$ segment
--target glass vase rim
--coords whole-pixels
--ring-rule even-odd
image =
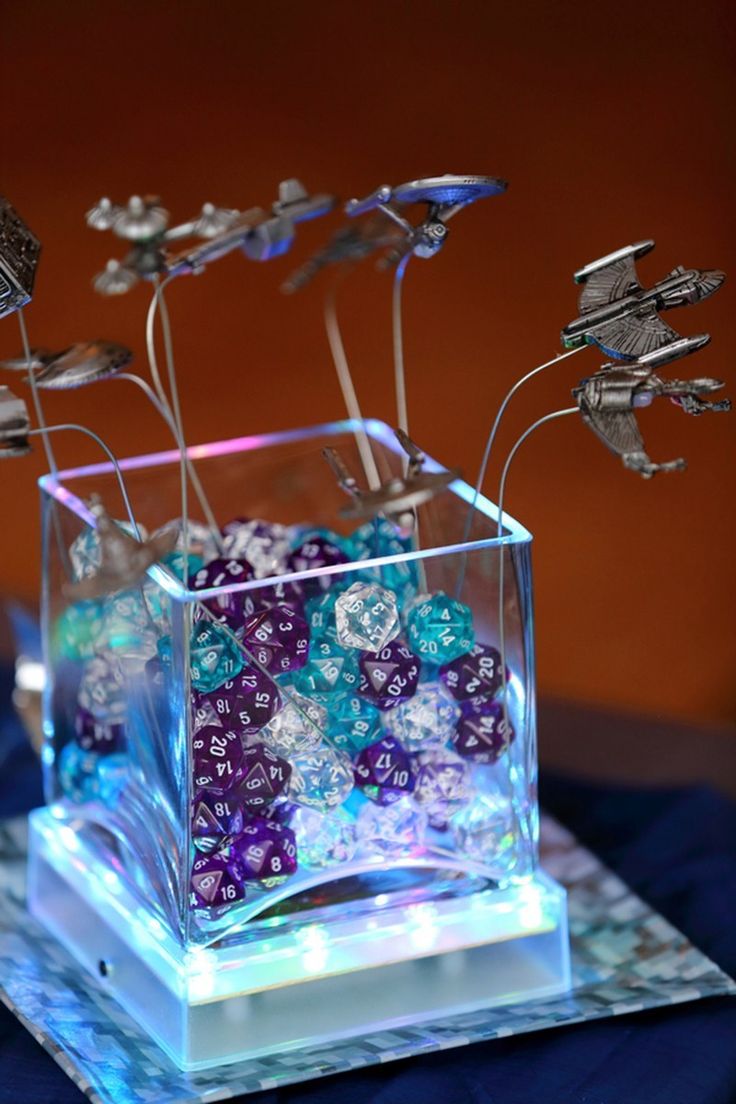
[[[146,573],[175,600],[185,603],[200,602],[224,593],[247,592],[332,575],[348,575],[352,572],[452,554],[531,543],[533,535],[504,509],[503,518],[504,534],[407,551],[395,555],[375,557],[241,582],[215,588],[190,590],[168,569],[156,563]],[[379,419],[369,418],[362,421],[346,419],[263,434],[241,436],[187,447],[187,455],[193,461],[249,451],[316,437],[354,434],[363,430],[373,439],[401,458],[406,456],[389,425]],[[82,499],[64,485],[64,481],[96,475],[114,475],[113,465],[107,461],[59,470],[57,475],[46,473],[38,478],[39,488],[92,528],[96,528],[96,518]],[[123,472],[180,463],[178,448],[122,458],[118,462]],[[459,476],[448,485],[447,491],[469,506],[474,502],[475,489]],[[498,523],[498,507],[481,492],[475,502],[475,511]],[[425,453],[425,470],[432,472],[446,471],[446,467]]]

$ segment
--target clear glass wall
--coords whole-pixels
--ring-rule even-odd
[[[96,491],[113,517],[124,518],[115,479],[104,464],[42,480],[44,528],[44,622],[49,673],[44,760],[47,796],[69,848],[82,839],[111,894],[123,882],[143,910],[185,946],[258,941],[277,928],[293,930],[395,906],[461,896],[526,880],[534,871],[537,851],[536,760],[530,535],[507,517],[503,539],[497,540],[495,508],[481,499],[470,544],[461,544],[472,492],[461,480],[419,510],[415,536],[403,539],[386,520],[355,527],[339,517],[346,500],[320,453],[326,445],[336,446],[357,475],[360,459],[349,423],[198,447],[191,453],[226,539],[224,556],[200,522],[191,526],[187,587],[181,551],[150,571],[140,586],[99,600],[68,602],[63,584],[94,571],[99,551],[87,500]],[[124,471],[138,522],[151,531],[179,515],[179,465],[173,454],[128,461]],[[383,478],[401,471],[404,457],[386,426],[370,423],[371,440]],[[500,658],[499,609],[503,610],[506,680]]]

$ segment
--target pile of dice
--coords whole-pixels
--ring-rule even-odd
[[[249,884],[267,888],[301,868],[320,868],[359,859],[374,861],[438,850],[486,862],[492,849],[509,847],[509,809],[487,772],[515,738],[498,696],[503,680],[498,649],[475,638],[471,608],[442,592],[421,592],[416,560],[403,558],[379,568],[360,569],[360,560],[404,555],[410,546],[386,520],[376,520],[347,537],[325,530],[293,529],[259,520],[236,519],[223,528],[224,552],[195,529],[189,588],[207,592],[196,609],[190,644],[192,840],[191,902],[193,909],[220,909],[245,899]],[[116,675],[115,647],[110,647],[110,621],[127,648],[145,657],[144,676],[165,700],[172,652],[164,614],[144,583],[142,592],[114,596],[99,614],[104,628],[88,632],[92,611],[71,606],[63,616],[67,633],[70,618],[84,626],[76,645],[89,651],[77,699],[76,737],[62,752],[60,779],[69,799],[114,801],[120,790],[125,738],[125,681]],[[222,587],[284,575],[287,581],[232,593]],[[291,581],[287,576],[324,568],[337,569]],[[117,767],[116,788],[100,780],[112,772]],[[181,556],[176,553],[170,567],[181,571]]]

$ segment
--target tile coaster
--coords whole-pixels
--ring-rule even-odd
[[[714,996],[736,993],[736,983],[689,943],[687,939],[633,893],[555,820],[542,818],[542,860],[544,868],[568,889],[573,981],[569,995],[458,1015],[408,1028],[380,1032],[193,1073],[181,1073],[89,975],[82,975],[71,957],[28,915],[24,902],[25,862],[25,819],[0,823],[0,998],[94,1104],[209,1104],[246,1094],[471,1043]]]

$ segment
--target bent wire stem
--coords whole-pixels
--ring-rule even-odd
[[[31,351],[26,328],[23,308],[18,308],[17,314],[23,350],[26,361],[30,387],[37,420],[50,472],[54,479],[58,479],[58,468],[52,446],[49,438],[40,395],[36,380]],[[52,510],[52,521],[55,537],[64,571],[68,578],[72,578],[72,569],[67,548],[62,538],[61,528],[55,504]]]
[[[183,420],[181,414],[173,351],[173,343],[168,309],[164,296],[164,285],[166,281],[159,286],[159,311],[168,375],[174,408],[173,413],[183,441],[184,439]],[[223,544],[220,530],[194,465],[185,449],[185,462],[189,477],[202,509],[209,529],[219,552],[223,552]]]
[[[342,282],[349,273],[350,268],[338,275],[326,293],[323,312],[325,328],[332,357],[348,416],[360,426],[356,431],[356,443],[370,490],[375,490],[380,486],[381,481],[367,434],[364,428],[364,421],[355,389],[343,341],[337,313],[337,293]]]
[[[26,361],[33,402],[47,460],[51,473],[56,480],[58,476],[58,468],[52,447],[47,435],[47,428],[40,396],[35,376],[23,309],[19,308],[17,314],[24,354]]]
[[[188,486],[186,464],[186,448],[180,423],[174,410],[170,408],[179,454],[180,484],[180,496],[182,519],[182,535],[183,575],[185,582],[188,578],[189,549]],[[168,277],[161,283],[157,278],[154,284],[155,290],[148,310],[146,324],[146,337],[147,351],[154,387],[163,406],[169,407],[168,399],[160,377],[155,348],[155,321],[160,301],[161,288],[173,277]],[[172,363],[169,367],[169,380],[174,376]]]
[[[407,265],[413,254],[409,252],[401,259],[397,266],[394,277],[392,300],[392,321],[395,386],[397,421],[399,427],[409,436],[407,397],[406,393],[403,346],[402,302],[403,279]]]
[[[132,373],[122,373],[109,378],[114,379],[126,380],[137,386],[147,397],[159,415],[170,429],[175,441],[178,447],[178,435],[172,412],[168,404],[163,403],[153,388],[145,379]],[[222,551],[222,538],[195,468],[190,458],[186,454],[186,462],[190,480],[206,518],[210,531],[215,539],[219,551]]]
[[[466,544],[470,539],[472,527],[478,499],[481,493],[494,443],[504,414],[512,398],[523,385],[538,374],[577,353],[587,346],[582,347],[563,353],[535,368],[515,382],[505,396],[497,412],[485,446],[463,532],[461,543]],[[467,556],[463,554],[456,589],[456,597],[459,601],[464,583]]]
[[[114,470],[128,518],[133,529],[134,534],[137,540],[141,540],[140,530],[134,515],[124,478],[119,464],[113,452],[100,436],[91,430],[81,425],[74,423],[63,423],[55,425],[28,431],[26,435],[28,437],[64,431],[72,431],[81,433],[89,437],[96,442],[106,455]]]
[[[504,730],[502,734],[505,741],[509,732],[508,701],[508,684],[506,658],[504,590],[505,547],[500,543],[499,550],[498,621],[503,720]],[[542,417],[529,426],[517,440],[508,454],[503,468],[499,484],[498,503],[498,519],[497,536],[500,540],[503,535],[504,502],[507,479],[511,465],[522,444],[538,429],[549,422],[570,415],[580,413],[577,406],[556,411]]]

